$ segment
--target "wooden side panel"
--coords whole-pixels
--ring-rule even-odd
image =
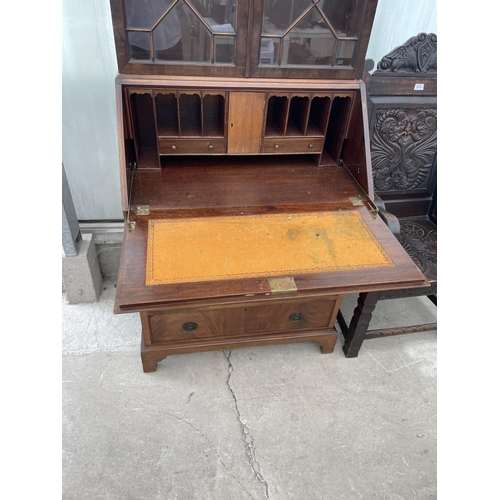
[[[117,112],[118,147],[120,176],[121,198],[122,211],[126,212],[128,209],[129,201],[127,168],[127,164],[125,142],[125,130],[127,130],[124,114],[124,109],[123,90],[120,81],[117,79],[115,83],[115,88]]]
[[[260,152],[260,144],[263,133],[265,92],[230,92],[229,101],[228,126],[228,154],[251,154]]]
[[[352,112],[341,157],[346,167],[362,187],[371,199],[374,200],[374,194],[370,150],[368,120],[365,87],[361,81],[360,92],[355,94]]]

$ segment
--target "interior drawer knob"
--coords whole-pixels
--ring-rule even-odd
[[[172,145],[171,148],[172,150],[176,150],[178,148],[174,145]]]
[[[209,144],[208,148],[210,149],[210,150],[214,148],[213,144]]]
[[[312,149],[314,147],[313,144],[309,144],[308,147],[310,149]]]
[[[197,323],[193,322],[187,322],[182,325],[182,329],[186,331],[193,331],[198,327]]]
[[[289,316],[289,320],[293,322],[298,322],[302,320],[303,319],[303,315],[300,313],[294,313]]]
[[[279,149],[279,144],[275,144],[274,147],[274,149]]]

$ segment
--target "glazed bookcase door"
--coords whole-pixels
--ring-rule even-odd
[[[254,3],[253,21],[251,32],[251,47],[250,76],[263,77],[278,77],[354,79],[361,77],[364,59],[377,1],[371,0],[260,0]]]
[[[111,9],[113,18],[119,73],[136,74],[222,76],[244,76],[246,52],[248,14],[248,2],[240,0],[111,0]]]

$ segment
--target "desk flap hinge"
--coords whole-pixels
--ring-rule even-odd
[[[284,278],[272,278],[268,279],[272,295],[279,294],[290,294],[297,293],[297,288],[293,277],[286,277]]]
[[[149,215],[150,213],[150,206],[148,205],[138,205],[136,210],[136,214],[139,215]]]
[[[363,199],[362,201],[361,197],[349,197],[349,201],[351,202],[353,206],[363,206]]]

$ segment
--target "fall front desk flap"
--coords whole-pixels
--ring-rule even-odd
[[[155,285],[263,277],[292,276],[304,274],[387,267],[395,267],[393,262],[358,212],[354,211],[342,212],[331,212],[217,217],[149,220],[145,285]]]

